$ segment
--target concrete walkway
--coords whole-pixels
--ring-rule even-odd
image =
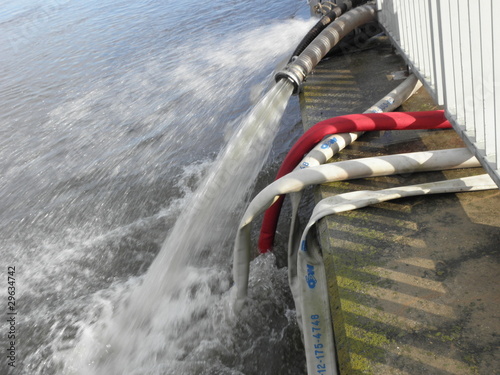
[[[500,190],[483,192],[450,194],[402,199],[326,218],[319,225],[321,244],[329,275],[330,300],[340,361],[341,374],[500,374],[500,294],[498,282],[500,273]],[[405,70],[404,62],[395,55],[387,42],[380,42],[374,48],[358,53],[342,55],[322,62],[307,80],[300,98],[304,127],[308,128],[320,120],[339,115],[362,112],[403,81],[390,79],[393,72]],[[385,131],[366,134],[338,155],[335,160],[464,146],[453,130],[439,131]],[[356,190],[379,189],[485,173],[481,168],[446,172],[436,172],[375,178],[323,185],[316,190],[318,200],[331,195]],[[422,88],[401,110],[412,111],[437,109]]]

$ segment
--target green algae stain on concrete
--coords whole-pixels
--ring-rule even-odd
[[[383,361],[386,355],[386,347],[392,342],[382,333],[364,330],[348,324],[346,332],[350,342],[350,348],[353,354],[351,357],[351,366],[353,373],[364,374],[374,374],[374,363]]]
[[[383,309],[369,292],[373,284],[389,286],[388,282],[380,274],[370,269],[381,264],[377,260],[377,251],[375,247],[369,244],[348,242],[338,239],[332,242],[331,237],[322,235],[321,239],[330,239],[328,246],[322,248],[336,249],[340,247],[347,249],[342,255],[342,259],[336,254],[329,254],[324,256],[327,272],[335,274],[335,278],[329,277],[329,285],[330,293],[337,296],[331,299],[331,307],[338,350],[340,374],[374,374],[373,369],[375,364],[383,360],[386,355],[386,347],[391,341],[382,326],[388,325],[383,315],[379,314]],[[365,228],[359,233],[367,240],[383,240],[384,234],[375,230]],[[328,230],[323,223],[323,228],[320,223],[320,231]],[[346,253],[351,255],[346,257]]]

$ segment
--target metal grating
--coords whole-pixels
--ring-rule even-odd
[[[500,19],[500,1],[496,0],[377,0],[378,20],[413,71],[421,80],[438,104],[444,106],[446,115],[454,128],[491,176],[500,188],[500,23],[494,21]]]

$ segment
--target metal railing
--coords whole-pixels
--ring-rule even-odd
[[[413,72],[417,75],[439,105],[443,105],[447,118],[500,188],[500,21],[500,1],[496,0],[377,0],[378,20]]]

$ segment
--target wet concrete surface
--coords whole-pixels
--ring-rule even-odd
[[[500,374],[500,293],[498,283],[500,272],[500,190],[480,192],[448,194],[400,199],[329,217],[321,221],[318,227],[323,254],[329,278],[330,299],[341,374]],[[301,100],[304,127],[308,128],[318,121],[338,115],[362,112],[403,81],[389,79],[392,73],[406,69],[403,60],[395,54],[388,43],[380,42],[376,47],[362,52],[334,57],[320,63],[304,85]],[[418,131],[371,131],[333,158],[339,160],[417,151],[465,147],[454,130]],[[355,190],[374,190],[485,173],[482,168],[389,176],[326,184],[316,189],[317,200],[333,195]],[[412,111],[438,109],[423,88],[399,110]]]

